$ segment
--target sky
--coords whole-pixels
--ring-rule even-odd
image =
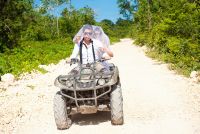
[[[76,8],[74,9],[79,9],[84,7],[87,6],[91,7],[94,11],[96,15],[95,18],[97,22],[98,22],[104,19],[108,19],[114,22],[116,22],[119,17],[121,17],[123,16],[119,14],[119,9],[117,5],[117,0],[71,0],[71,4]],[[40,0],[35,0],[35,3],[39,5],[40,5]],[[64,5],[60,7],[60,10],[61,12],[64,7]]]

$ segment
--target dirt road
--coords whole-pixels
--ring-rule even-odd
[[[103,134],[182,134],[200,134],[200,84],[193,83],[188,79],[175,74],[174,72],[167,69],[167,65],[162,64],[147,57],[140,47],[132,45],[132,40],[126,39],[112,46],[114,54],[113,62],[119,67],[124,99],[124,110],[125,124],[121,126],[112,126],[110,122],[110,112],[100,112],[96,114],[88,115],[75,115],[73,118],[73,124],[70,129],[61,131],[57,130],[54,122],[53,109],[53,97],[58,89],[54,87],[53,82],[56,77],[61,74],[66,73],[70,68],[63,60],[57,65],[51,65],[47,74],[37,74],[26,80],[17,81],[11,85],[9,85],[7,90],[0,93],[0,133],[27,134]]]

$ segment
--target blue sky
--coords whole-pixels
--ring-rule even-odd
[[[93,9],[97,15],[96,18],[97,21],[100,21],[104,19],[108,19],[113,21],[114,22],[118,19],[116,18],[122,17],[119,13],[119,8],[117,6],[117,0],[70,0],[72,1],[72,5],[77,9],[78,9],[87,5]]]
[[[112,22],[116,22],[116,20],[120,17],[121,17],[123,16],[119,14],[119,9],[117,5],[117,0],[71,0],[71,4],[76,8],[74,9],[79,9],[84,7],[88,5],[90,7],[94,10],[96,15],[95,18],[97,22],[98,20],[98,22],[104,19],[108,19],[114,21]],[[40,4],[39,0],[35,0],[37,4]],[[62,10],[64,6],[63,6],[59,9]]]

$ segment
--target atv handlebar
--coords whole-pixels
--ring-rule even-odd
[[[66,61],[67,64],[70,64],[70,66],[73,64],[79,63],[80,65],[80,63],[79,59],[75,58],[71,58],[73,59],[70,59],[70,61]],[[102,58],[102,59],[97,60],[93,63],[98,62],[103,62],[106,61],[111,59],[106,59]]]

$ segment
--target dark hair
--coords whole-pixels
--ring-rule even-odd
[[[91,30],[92,32],[93,30],[93,29],[92,25],[87,24],[83,26],[83,32],[87,29]]]

